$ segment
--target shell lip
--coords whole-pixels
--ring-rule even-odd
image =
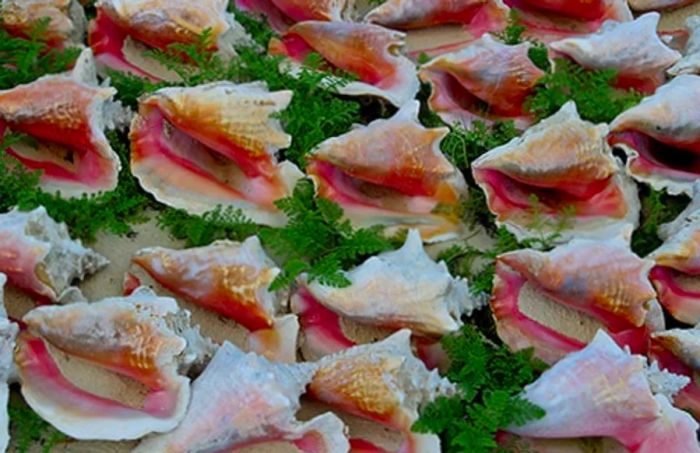
[[[612,131],[608,140],[611,146],[622,149],[628,156],[626,167],[629,174],[637,180],[648,183],[657,190],[666,190],[669,194],[676,195],[685,194],[691,196],[693,191],[693,184],[700,173],[700,158],[696,157],[697,151],[686,148],[684,144],[674,144],[671,139],[662,140],[658,137],[653,137],[642,132],[613,125]],[[700,144],[692,144],[693,147],[697,146],[700,151]]]

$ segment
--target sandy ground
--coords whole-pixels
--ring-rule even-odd
[[[135,234],[129,237],[101,236],[93,246],[98,251],[108,257],[111,262],[107,269],[88,279],[80,287],[89,300],[97,300],[101,298],[120,294],[123,276],[127,269],[130,256],[138,249],[149,246],[177,247],[181,245],[156,228],[153,222],[135,226]],[[350,428],[351,435],[361,436],[391,450],[395,450],[399,442],[399,436],[375,424],[349,416],[342,416]],[[60,446],[53,451],[80,453],[118,453],[130,451],[136,443],[130,442],[113,443],[107,442],[79,442],[75,441]],[[452,28],[447,27],[429,32],[412,33],[408,39],[409,50],[418,50],[427,42],[444,44],[464,38]],[[664,14],[660,26],[664,31],[682,28],[686,17],[693,14],[700,14],[700,1],[694,5]],[[9,287],[6,292],[6,305],[11,316],[19,318],[33,306],[31,300]],[[292,445],[276,443],[260,445],[243,450],[248,453],[281,453],[297,451]],[[305,401],[299,415],[299,419],[308,419],[327,410],[323,405]],[[471,240],[478,246],[483,246],[485,242],[483,234]],[[21,398],[15,388],[11,398]],[[585,328],[582,336],[590,336],[589,328]],[[38,452],[42,450],[37,446],[29,451]],[[9,452],[14,450],[11,446]]]

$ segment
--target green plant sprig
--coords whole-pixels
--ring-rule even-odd
[[[658,228],[661,224],[669,222],[676,218],[685,208],[689,202],[689,198],[685,196],[672,196],[660,191],[645,186],[640,188],[641,212],[640,227],[634,231],[631,244],[632,250],[640,256],[645,257],[661,245],[662,241],[658,236]]]
[[[50,453],[58,444],[66,442],[70,439],[41,418],[28,406],[21,400],[12,398],[7,408],[10,420],[10,428],[14,449],[18,453],[26,453],[37,450],[33,446],[40,445],[42,453]]]
[[[545,368],[543,364],[532,359],[532,350],[512,353],[504,346],[497,346],[487,340],[472,326],[466,324],[459,333],[444,337],[441,343],[452,362],[445,376],[457,386],[459,394],[449,397],[439,397],[422,409],[419,420],[413,425],[413,431],[440,435],[443,451],[447,453],[484,453],[505,452],[496,441],[497,432],[511,425],[521,426],[529,421],[541,418],[545,415],[544,411],[520,396],[524,386],[534,381]]]

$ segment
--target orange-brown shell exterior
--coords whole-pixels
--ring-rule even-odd
[[[206,30],[210,29],[214,44],[218,37],[230,27],[224,17],[227,2],[223,0],[199,0],[195,2],[188,0],[102,0],[98,6],[129,35],[139,40],[157,48],[165,49],[168,45],[176,43],[196,43],[200,35]]]

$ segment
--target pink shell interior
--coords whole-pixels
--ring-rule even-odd
[[[122,49],[124,45],[127,35],[109,16],[98,8],[97,16],[90,24],[88,39],[96,60],[103,65],[114,70],[118,71],[131,73],[137,76],[146,78],[154,82],[160,81],[158,77],[135,65],[127,61]]]
[[[127,419],[141,412],[157,418],[166,418],[171,416],[177,404],[177,397],[168,387],[158,388],[151,388],[149,393],[144,400],[144,406],[140,411],[112,400],[96,396],[79,388],[66,379],[61,373],[56,363],[49,353],[43,340],[27,336],[19,347],[22,352],[20,371],[24,385],[32,385],[33,388],[40,389],[44,399],[52,400],[54,405],[71,407],[73,411],[77,411],[90,417],[100,418],[105,416],[122,418]],[[135,373],[122,373],[133,377]]]
[[[552,363],[569,353],[579,350],[587,345],[583,342],[553,328],[542,324],[523,313],[518,304],[520,292],[527,280],[524,276],[516,272],[508,266],[497,262],[496,269],[496,275],[501,284],[496,285],[490,303],[501,338],[517,338],[520,345],[519,349],[526,347],[534,347],[536,355],[546,362]],[[627,322],[616,318],[610,314],[593,310],[584,310],[575,304],[563,304],[574,310],[582,311],[592,316],[605,325],[614,341],[621,346],[627,346],[635,353],[646,353],[650,333],[648,327],[630,327]]]

